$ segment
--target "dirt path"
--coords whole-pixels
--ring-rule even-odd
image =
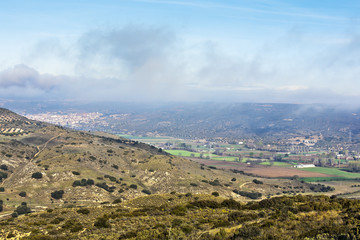
[[[42,145],[40,145],[36,147],[38,150],[38,151],[30,161],[30,162],[34,160],[47,146],[48,144],[49,143],[53,140],[61,136],[62,134],[62,133],[58,135],[53,137],[47,141],[44,145],[42,149],[40,149],[40,146]]]
[[[28,164],[33,163],[34,159],[47,147],[48,143],[49,143],[55,139],[61,136],[62,134],[62,133],[58,135],[53,137],[43,144],[42,144],[35,147],[39,150],[38,151],[29,161],[29,162],[23,165],[18,167],[17,172],[21,172],[24,168],[28,166]],[[1,185],[4,186],[7,181],[11,180],[11,175],[10,178],[7,178],[2,181]],[[39,146],[44,145],[42,149],[39,148],[41,147]],[[14,174],[13,172],[12,176]]]
[[[241,188],[245,186],[245,185],[250,183],[252,182],[246,182],[242,184],[238,187]]]

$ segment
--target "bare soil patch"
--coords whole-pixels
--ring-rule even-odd
[[[320,173],[304,171],[295,168],[287,167],[276,167],[272,166],[254,165],[250,165],[236,162],[220,161],[205,159],[197,159],[193,158],[192,160],[202,164],[216,166],[217,168],[228,169],[234,169],[242,171],[246,173],[251,174],[262,177],[292,177],[296,175],[300,177],[334,177],[331,175]]]

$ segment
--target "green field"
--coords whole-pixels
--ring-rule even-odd
[[[273,162],[273,166],[286,167],[292,166],[292,164],[285,162]],[[265,162],[259,163],[262,165],[271,165],[271,162],[267,161]]]
[[[304,168],[300,170],[306,171],[322,173],[330,175],[334,175],[340,177],[353,179],[354,178],[360,178],[360,173],[354,173],[343,171],[339,169],[335,168],[315,167],[316,168]]]
[[[238,161],[239,159],[238,157],[224,156],[218,156],[214,155],[217,157],[215,157],[210,158],[214,160],[225,161]]]
[[[188,157],[192,157],[191,155],[193,154],[193,157],[199,158],[201,153],[197,152],[192,152],[184,150],[164,150],[167,152],[173,155],[177,156]],[[214,154],[210,154],[210,158],[213,160],[224,161],[234,161],[238,160],[238,157],[226,156],[219,156]],[[203,153],[203,158],[205,158],[209,156],[209,154],[207,153]]]
[[[301,181],[310,182],[317,182],[334,181],[347,181],[352,180],[351,178],[337,177],[303,177],[305,178],[300,178]]]
[[[167,152],[173,155],[178,156],[187,157],[191,157],[192,154],[194,154],[194,158],[195,157],[199,158],[200,157],[200,153],[196,152],[192,152],[184,150],[164,150]],[[203,158],[207,158],[206,157],[210,155],[208,153],[203,153]],[[212,154],[210,154],[211,157],[219,157],[219,156]]]

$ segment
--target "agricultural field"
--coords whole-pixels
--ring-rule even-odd
[[[121,135],[124,137],[161,147],[167,152],[173,155],[188,158],[203,164],[217,168],[230,169],[235,169],[255,176],[273,178],[291,178],[296,177],[303,181],[308,182],[341,181],[346,181],[360,179],[360,173],[354,173],[343,171],[337,168],[331,167],[295,168],[293,167],[305,160],[309,161],[309,155],[314,158],[318,158],[326,153],[319,151],[312,151],[299,154],[284,154],[258,150],[248,148],[243,144],[229,144],[210,142],[203,140],[191,140],[177,139],[169,137],[141,137],[126,135]],[[340,160],[342,165],[347,162],[344,160]]]
[[[355,173],[343,171],[341,169],[333,168],[320,167],[316,167],[314,168],[303,168],[302,170],[304,171],[317,173],[321,173],[329,175],[331,175],[333,176],[329,178],[319,179],[303,179],[306,181],[326,181],[343,180],[356,179],[360,179],[360,173]]]

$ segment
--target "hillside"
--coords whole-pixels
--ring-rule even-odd
[[[124,200],[151,194],[176,192],[180,193],[209,194],[216,192],[221,196],[245,200],[250,197],[261,198],[278,194],[280,188],[287,189],[295,194],[301,192],[311,192],[310,185],[296,181],[288,180],[263,179],[260,185],[251,181],[255,178],[228,170],[222,170],[202,165],[190,160],[170,155],[155,147],[104,133],[94,133],[77,131],[29,120],[13,113],[2,109],[0,125],[10,128],[19,127],[25,131],[14,134],[1,133],[0,138],[0,199],[4,201],[4,213],[11,213],[21,202],[25,202],[32,207],[43,208],[70,203],[80,205],[96,205],[102,202],[111,202],[117,199]]]
[[[0,239],[25,239],[29,240],[42,239],[50,240],[87,239],[190,239],[216,240],[225,239],[354,239],[359,239],[359,217],[360,201],[320,196],[312,196],[276,197],[256,202],[245,203],[219,197],[200,195],[178,194],[174,193],[141,197],[125,203],[107,204],[100,207],[92,207],[80,208],[70,205],[66,208],[54,209],[0,221]]]

